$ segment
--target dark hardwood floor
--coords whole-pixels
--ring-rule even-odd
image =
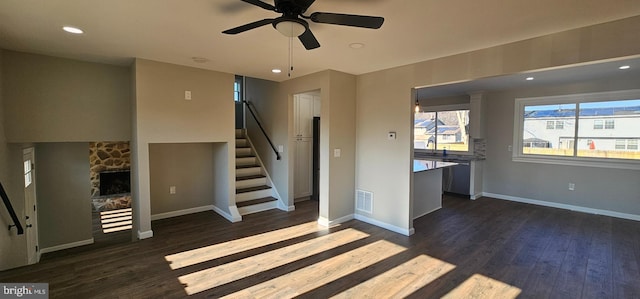
[[[298,202],[294,212],[270,211],[245,216],[242,223],[230,223],[213,212],[205,212],[152,222],[154,238],[134,242],[107,242],[46,254],[39,264],[0,272],[0,282],[48,282],[51,298],[155,298],[212,297],[257,298],[261,297],[350,298],[441,298],[640,298],[640,222],[485,198],[472,201],[445,195],[444,208],[415,220],[416,235],[407,237],[358,221],[350,221],[329,229],[319,228],[316,224],[318,204],[314,201]]]

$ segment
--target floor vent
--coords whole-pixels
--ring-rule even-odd
[[[373,193],[371,192],[366,191],[362,190],[356,190],[356,209],[367,213],[372,213],[373,207]]]

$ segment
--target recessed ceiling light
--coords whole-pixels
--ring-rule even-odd
[[[278,74],[282,72],[280,69],[272,69],[272,73]]]
[[[84,31],[76,27],[69,26],[65,26],[61,28],[68,33],[77,34],[83,34],[84,32]]]
[[[364,47],[365,45],[362,43],[352,43],[348,45],[350,46],[348,47],[355,49],[360,49]]]
[[[628,69],[631,67],[628,65],[623,65],[625,66],[620,66],[619,69],[623,70]]]
[[[534,77],[527,77],[526,80],[529,81],[534,80]]]

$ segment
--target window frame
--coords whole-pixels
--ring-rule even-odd
[[[512,152],[512,161],[517,162],[522,162],[563,165],[596,167],[640,170],[640,160],[613,158],[582,157],[578,156],[577,149],[574,144],[574,156],[560,156],[546,155],[524,154],[523,149],[524,110],[526,106],[539,105],[551,105],[576,104],[576,120],[574,140],[580,140],[578,133],[579,126],[578,121],[580,117],[579,108],[579,104],[594,102],[619,101],[640,99],[640,89],[628,90],[573,94],[553,96],[516,98],[514,105],[514,118]],[[605,122],[603,119],[602,124],[602,129],[605,130]],[[582,126],[589,126],[590,124],[582,124]],[[595,122],[590,125],[595,127]]]
[[[244,98],[244,91],[243,93],[244,85],[244,77],[242,76],[236,75],[234,79],[234,101],[235,103],[239,103],[243,102]],[[238,90],[236,90],[236,85],[238,88]]]
[[[423,106],[424,110],[420,111],[422,113],[436,113],[436,119],[438,112],[445,112],[461,110],[467,110],[471,114],[470,104],[454,104],[450,105],[426,106]],[[466,131],[468,138],[468,146],[467,151],[463,151],[453,150],[447,149],[447,153],[455,154],[460,155],[472,155],[472,147],[471,136],[469,130]],[[443,154],[443,149],[437,149],[437,142],[434,149],[423,149],[415,148],[415,141],[412,141],[412,145],[414,152],[431,154],[438,153]],[[415,131],[415,121],[411,129]],[[471,125],[471,120],[469,118],[469,129]],[[415,135],[413,139],[415,140]]]

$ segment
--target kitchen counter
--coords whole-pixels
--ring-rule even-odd
[[[443,178],[442,170],[443,168],[456,166],[459,163],[446,162],[423,159],[414,159],[413,164],[413,171],[414,175],[413,186],[413,219],[417,218],[442,208],[442,197],[443,191],[442,176]]]
[[[434,160],[420,159],[414,159],[413,164],[413,172],[415,173],[443,168],[458,165],[458,163],[450,162],[446,162]]]

